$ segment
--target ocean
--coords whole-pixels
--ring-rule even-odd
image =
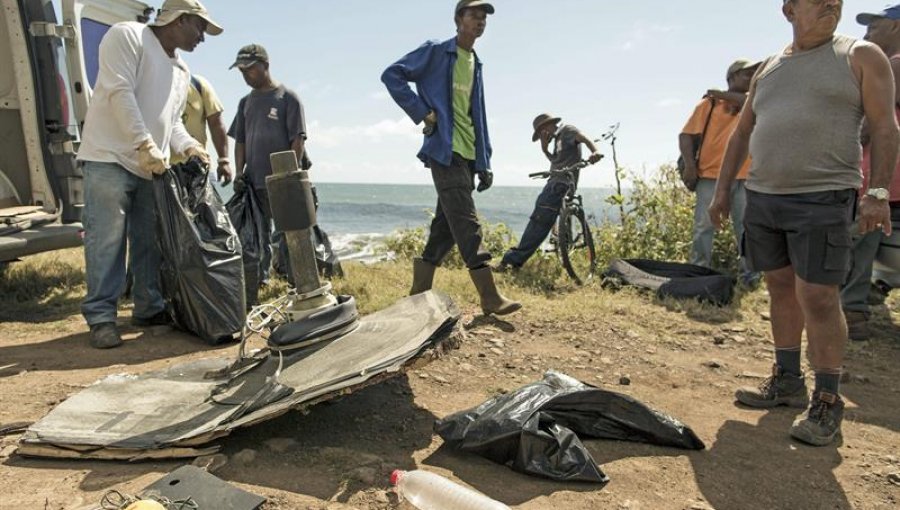
[[[319,200],[318,223],[328,235],[337,254],[343,260],[372,258],[376,247],[382,240],[397,230],[427,226],[430,222],[430,214],[435,208],[437,195],[432,185],[317,183],[316,187]],[[483,193],[474,193],[478,213],[490,223],[505,223],[519,237],[526,225],[541,187],[510,187],[496,186]],[[594,188],[578,189],[592,223],[599,223],[611,217],[615,213],[605,199],[614,193],[612,189]],[[226,201],[231,192],[230,186],[224,189],[217,187]]]

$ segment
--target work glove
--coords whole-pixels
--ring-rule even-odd
[[[198,144],[191,146],[184,151],[184,156],[188,159],[193,157],[197,157],[201,161],[204,166],[209,167],[210,161],[210,157],[207,151],[201,146]]]
[[[476,188],[479,193],[484,191],[488,189],[492,186],[493,180],[493,173],[489,170],[478,172],[478,177],[479,183]]]
[[[143,171],[155,175],[163,174],[167,169],[169,165],[167,159],[162,152],[151,139],[147,139],[138,149],[138,158],[139,168]]]
[[[430,136],[434,133],[437,123],[437,116],[434,111],[430,111],[424,119],[424,126],[422,131],[425,136]]]

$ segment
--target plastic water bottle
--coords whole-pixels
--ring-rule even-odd
[[[508,506],[471,489],[459,485],[439,475],[421,470],[404,471],[396,469],[391,476],[391,484],[397,487],[397,492],[419,510],[510,510]]]

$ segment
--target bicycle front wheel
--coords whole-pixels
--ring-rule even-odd
[[[592,234],[582,209],[574,206],[566,206],[561,211],[558,227],[559,232],[557,248],[562,264],[569,276],[579,285],[585,284],[593,275],[596,269],[596,252]]]

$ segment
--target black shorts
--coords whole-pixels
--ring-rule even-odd
[[[747,190],[747,203],[744,218],[745,231],[742,246],[742,252],[753,271],[772,271],[792,265],[796,275],[806,282],[824,285],[842,285],[849,271],[852,246],[851,226],[854,218],[857,198],[856,190],[845,190],[782,195],[760,193]]]

